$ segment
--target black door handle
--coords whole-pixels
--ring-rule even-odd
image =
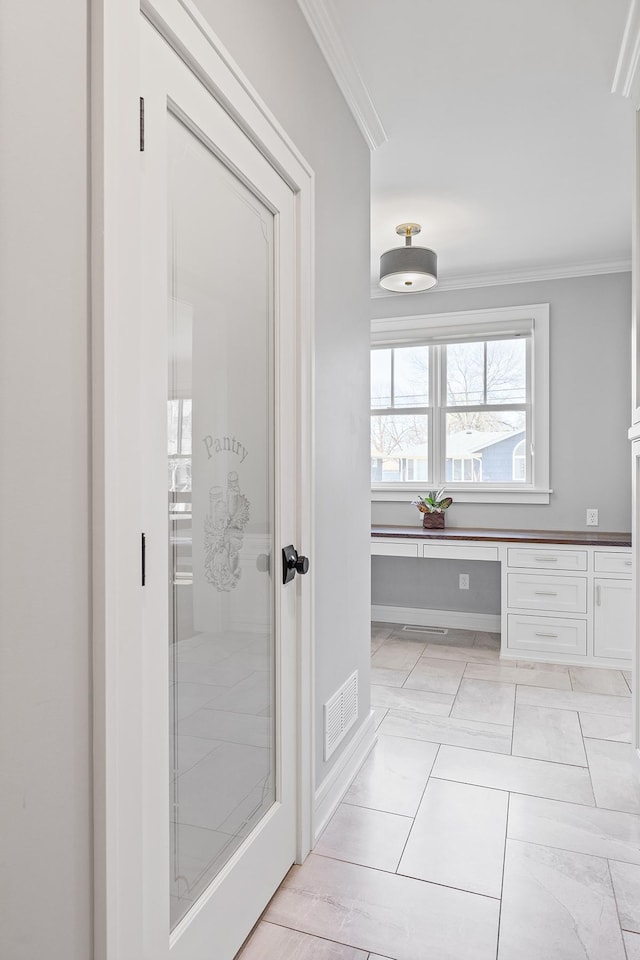
[[[283,585],[294,579],[296,572],[302,575],[306,574],[309,569],[309,561],[307,557],[298,554],[292,544],[282,549],[283,565]]]

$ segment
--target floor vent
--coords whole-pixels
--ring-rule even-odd
[[[358,674],[356,670],[324,706],[324,727],[325,731],[324,760],[328,760],[348,731],[356,721],[358,713]]]
[[[448,634],[448,628],[443,628],[423,626],[406,625],[401,629],[405,632],[410,632],[434,634],[440,635],[442,636]]]

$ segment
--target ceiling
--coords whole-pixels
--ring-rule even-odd
[[[424,228],[417,241],[438,251],[440,289],[531,278],[609,272],[630,268],[633,167],[634,103],[610,91],[626,22],[628,0],[298,0],[372,147],[372,282],[377,289],[378,258],[384,250],[401,244],[394,227],[404,221],[418,221]]]

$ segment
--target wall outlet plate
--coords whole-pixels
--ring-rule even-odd
[[[459,589],[468,590],[470,585],[470,578],[468,574],[459,574]]]
[[[586,526],[598,526],[598,509],[594,508],[586,508]]]

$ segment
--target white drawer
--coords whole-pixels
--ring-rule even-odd
[[[515,614],[508,614],[508,632],[507,645],[508,649],[538,651],[548,653],[559,653],[575,655],[586,655],[586,620],[580,620],[539,617]]]
[[[632,560],[631,553],[621,553],[598,551],[594,551],[594,570],[597,572],[607,573],[605,572],[632,575]]]
[[[508,606],[524,609],[556,611],[562,613],[587,613],[587,579],[583,577],[549,577],[538,575],[516,573],[518,574],[508,574]]]
[[[394,542],[381,539],[371,539],[371,555],[406,557],[418,558],[419,545],[414,542]]]
[[[498,548],[494,547],[478,545],[444,544],[427,543],[422,545],[422,557],[427,558],[497,561],[498,559]]]
[[[537,548],[508,548],[508,566],[519,568],[533,568],[549,570],[587,570],[587,550],[558,550],[542,546]]]

